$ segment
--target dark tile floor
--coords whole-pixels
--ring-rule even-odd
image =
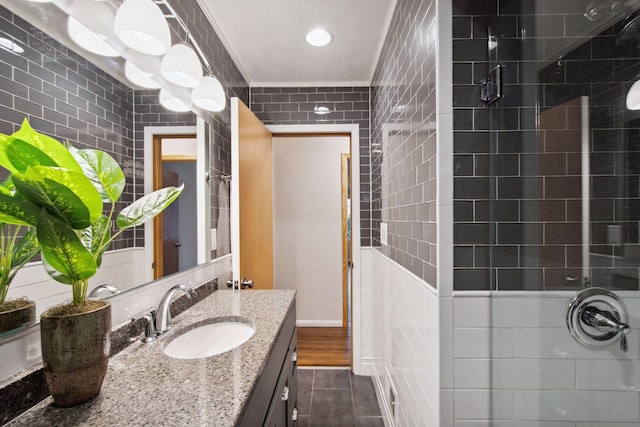
[[[302,369],[298,368],[298,393],[297,398],[298,420],[297,426],[303,427],[383,427],[384,424],[375,394],[373,383],[370,377],[353,375],[349,370],[335,369]]]

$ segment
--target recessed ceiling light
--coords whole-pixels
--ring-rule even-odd
[[[325,115],[330,113],[331,111],[328,107],[324,106],[315,106],[314,109],[313,108],[315,114],[321,115]]]
[[[20,54],[24,53],[24,49],[19,45],[5,37],[0,37],[0,48],[1,48],[8,51],[13,53]]]
[[[326,30],[321,28],[317,28],[307,33],[306,40],[310,45],[319,47],[328,45],[332,40],[332,34]]]

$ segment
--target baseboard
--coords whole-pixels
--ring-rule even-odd
[[[296,320],[296,326],[301,327],[342,327],[342,320]]]

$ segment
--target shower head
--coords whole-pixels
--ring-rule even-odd
[[[608,0],[603,2],[601,1],[595,1],[588,4],[585,9],[584,17],[589,20],[593,22],[601,18],[604,13],[613,13],[617,11],[621,6],[621,2],[613,0]]]
[[[636,11],[635,13],[626,18],[623,24],[622,28],[618,34],[615,41],[617,45],[621,45],[633,41],[637,41],[640,37],[640,11]]]

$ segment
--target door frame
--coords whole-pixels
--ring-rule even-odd
[[[352,285],[351,289],[352,311],[352,369],[355,374],[367,374],[362,365],[361,336],[362,327],[361,323],[360,257],[361,238],[360,225],[360,173],[354,172],[351,177],[351,224],[352,252],[351,256],[352,266]],[[297,134],[301,136],[308,134],[351,134],[351,171],[360,171],[359,124],[310,124],[308,125],[265,125],[274,135],[281,134]]]
[[[193,162],[197,165],[197,156],[191,156],[173,155],[162,157],[162,143],[164,139],[197,138],[196,134],[162,134],[155,133],[152,136],[153,166],[152,164],[153,176],[153,191],[163,188],[163,174],[165,161],[176,161]],[[166,275],[164,272],[164,246],[161,244],[154,245],[154,253],[155,267],[153,271],[154,280],[160,279]],[[164,213],[162,212],[153,218],[153,238],[154,242],[164,240]]]
[[[154,178],[154,137],[169,135],[196,135],[196,178],[197,186],[196,191],[198,195],[197,200],[197,220],[198,236],[204,236],[204,238],[199,238],[197,244],[197,265],[203,264],[211,259],[209,232],[210,226],[209,197],[208,168],[208,155],[206,130],[204,120],[197,118],[197,126],[145,126],[144,131],[144,195],[153,192]],[[154,220],[149,220],[144,225],[144,273],[145,283],[154,280],[154,271],[153,267],[155,247],[154,230]],[[136,183],[136,178],[134,174],[134,186]],[[208,195],[203,198],[199,195]]]
[[[349,206],[350,174],[350,153],[341,153],[341,189],[342,243],[342,257],[343,261],[342,270],[343,281],[342,285],[343,305],[342,327],[345,328],[349,326],[349,289],[349,267],[351,255],[351,247],[349,237],[349,219],[350,211]]]

